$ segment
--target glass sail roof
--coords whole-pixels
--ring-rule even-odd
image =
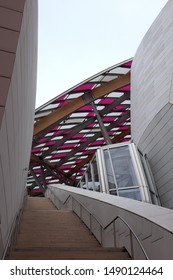
[[[111,143],[115,143],[127,141],[131,140],[130,125],[130,80],[123,80],[129,73],[131,68],[132,58],[123,62],[113,66],[93,76],[56,97],[40,107],[35,112],[34,134],[31,153],[30,168],[28,175],[27,186],[31,189],[37,186],[44,189],[46,184],[57,183],[63,183],[75,186],[83,174],[89,161],[90,161],[98,147]],[[115,80],[116,85],[112,84]]]

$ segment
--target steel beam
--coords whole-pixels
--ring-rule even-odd
[[[72,180],[69,178],[65,178],[67,177],[62,176],[62,174],[58,173],[56,169],[54,169],[54,170],[49,167],[49,165],[47,165],[44,161],[43,164],[45,167],[49,172],[51,174],[55,177],[59,179],[59,181],[68,185],[72,185],[72,186],[74,185],[74,181],[73,180],[73,184],[71,184]]]
[[[42,165],[41,166],[41,174],[44,186],[45,191],[47,188],[47,184],[46,183],[44,169]]]
[[[93,117],[84,122],[79,125],[75,126],[72,130],[71,133],[70,133],[62,138],[61,140],[57,141],[57,143],[53,146],[51,147],[46,151],[42,153],[42,157],[44,158],[48,155],[49,155],[55,150],[59,147],[63,145],[65,142],[69,140],[75,135],[86,127],[90,124],[94,122],[95,118],[96,117]]]
[[[32,161],[41,166],[44,165],[46,168],[47,170],[49,166],[49,170],[55,170],[53,171],[57,174],[59,174],[59,177],[58,178],[62,180],[60,181],[67,183],[67,182],[63,181],[65,180],[64,178],[66,177],[66,173],[65,173],[61,170],[54,164],[53,164],[46,160],[42,159],[41,159],[38,157],[34,155],[31,155],[31,161]],[[70,183],[72,185],[76,184],[75,183],[75,181],[69,178],[68,180],[68,183]]]
[[[76,126],[72,129],[72,132],[67,135],[62,139],[58,141],[57,142],[54,146],[50,147],[49,149],[42,153],[42,158],[44,158],[49,155],[55,150],[59,147],[61,146],[67,141],[90,124],[94,122],[95,121],[95,117],[92,117],[87,120],[88,121],[83,122],[80,124]],[[100,113],[100,116],[103,116],[109,112],[116,106],[120,105],[124,100],[126,100],[130,99],[130,94],[128,93],[126,93],[121,96],[121,97],[116,99],[115,101],[108,105],[98,113]],[[53,136],[50,137],[53,138]]]
[[[88,156],[88,157],[83,160],[72,169],[71,169],[69,173],[67,173],[68,178],[69,177],[73,175],[75,173],[79,171],[77,170],[79,170],[86,164],[90,162],[94,155],[94,151],[93,154]]]
[[[36,175],[33,169],[33,167],[34,166],[30,165],[30,170],[31,174],[33,177],[36,183],[43,194],[45,193],[45,190],[42,185],[39,179]]]
[[[101,132],[96,132],[94,136],[89,138],[86,142],[82,143],[81,145],[76,148],[75,149],[75,150],[70,152],[67,156],[60,160],[56,165],[56,167],[58,167],[65,163],[69,159],[75,154],[80,151],[87,146],[89,146],[89,144],[93,142],[98,138],[103,135],[102,134]],[[109,131],[110,130],[115,127],[116,127],[116,125],[126,120],[129,115],[129,114],[125,115],[124,115],[114,122],[111,123],[108,127]]]
[[[92,106],[97,119],[101,130],[103,136],[105,140],[105,143],[108,144],[112,144],[112,142],[106,129],[103,122],[102,121],[101,117],[96,107],[94,102],[92,102]]]

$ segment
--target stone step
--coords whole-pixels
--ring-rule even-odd
[[[125,260],[130,260],[129,255],[125,252],[121,250],[102,248],[77,248],[79,247],[69,248],[71,249],[62,247],[63,248],[57,247],[59,248],[40,248],[42,249],[38,248],[33,249],[27,248],[24,250],[17,250],[12,252],[10,256],[10,259],[14,259],[16,260],[20,259],[31,260],[31,259],[38,260],[89,260],[122,260],[127,259]]]
[[[18,233],[16,237],[14,245],[7,259],[25,260],[29,259],[42,260],[54,260],[65,260],[69,259],[73,260],[87,260],[96,259],[100,260],[107,259],[129,259],[129,254],[121,249],[113,248],[102,248],[100,244],[86,226],[72,211],[64,211],[56,209],[49,199],[41,197],[28,197],[21,221]]]

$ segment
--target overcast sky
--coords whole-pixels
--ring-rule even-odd
[[[104,69],[134,56],[137,49],[144,35],[168,0],[39,0],[38,58],[37,92],[36,103],[36,108],[64,91]]]

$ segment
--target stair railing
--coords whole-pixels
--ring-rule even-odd
[[[146,260],[149,260],[149,258],[141,242],[134,231],[128,223],[121,217],[119,215],[117,216],[110,222],[104,227],[101,225],[100,221],[96,218],[94,214],[93,214],[81,203],[75,198],[71,195],[70,194],[62,204],[63,205],[65,205],[69,199],[70,197],[72,200],[72,211],[74,212],[78,215],[83,222],[85,221],[82,218],[82,209],[83,209],[88,212],[89,216],[89,226],[86,224],[89,228],[92,233],[93,233],[92,224],[92,219],[94,218],[95,222],[96,220],[99,225],[100,229],[100,240],[97,238],[102,246],[103,244],[103,240],[102,235],[103,231],[107,229],[109,226],[113,225],[113,229],[114,233],[113,232],[114,238],[114,247],[116,247],[116,221],[119,219],[126,225],[129,230],[130,234],[130,240],[131,256],[133,260],[134,258],[134,250],[133,237],[134,237],[138,244]],[[75,212],[74,206],[74,201],[76,201],[79,205],[80,208],[79,213]],[[56,198],[61,202],[57,196]]]

